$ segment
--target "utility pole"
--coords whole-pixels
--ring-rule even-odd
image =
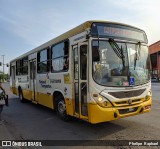
[[[4,75],[5,77],[4,70],[4,56],[6,55],[2,55],[3,59],[3,82],[4,80]]]
[[[6,55],[2,55],[3,59],[3,76],[4,74],[4,56]]]

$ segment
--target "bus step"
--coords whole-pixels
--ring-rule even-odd
[[[38,104],[38,102],[33,100],[32,99],[32,103],[37,104]]]

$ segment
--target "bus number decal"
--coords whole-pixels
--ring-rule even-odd
[[[61,83],[61,80],[59,79],[50,79],[50,83]]]

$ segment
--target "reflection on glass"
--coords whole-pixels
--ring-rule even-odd
[[[92,48],[94,52],[96,48],[97,49],[99,54],[100,60],[98,61],[93,61],[93,79],[99,84],[109,86],[128,86],[132,84],[130,84],[130,78],[134,78],[135,81],[133,85],[136,85],[143,84],[150,80],[150,62],[148,50],[148,47],[143,45],[133,44],[117,42],[116,44],[118,45],[124,56],[123,59],[117,54],[116,50],[112,50],[114,49],[108,41],[99,41],[99,50],[98,47],[98,41],[94,40],[93,42],[92,40]],[[135,62],[135,54],[137,54],[136,65],[135,69],[134,70]],[[94,53],[91,54],[94,55]]]
[[[46,49],[40,52],[40,62],[48,60],[47,59],[47,49]]]
[[[81,111],[82,115],[87,116],[88,111],[87,110],[87,83],[83,82],[82,84],[81,82]]]
[[[78,89],[79,91],[78,83],[75,83],[75,110],[78,114],[79,112],[79,92]]]
[[[68,41],[67,41],[60,43],[53,46],[51,51],[52,55],[51,54],[52,64],[52,72],[54,72],[67,71],[69,68],[69,52],[68,47],[69,49],[69,45]]]
[[[87,78],[87,45],[82,45],[80,48],[80,76],[82,80],[86,80]]]
[[[144,82],[145,82],[150,79],[150,59],[148,51],[148,47],[146,46],[141,45],[138,51],[136,51],[137,47],[136,46],[138,45],[128,44],[129,57],[130,69],[130,75],[134,77],[136,81],[136,84],[140,84]],[[137,56],[135,56],[136,54],[137,53],[138,53]],[[136,57],[137,57],[136,61],[135,58]]]
[[[78,68],[79,70],[78,63],[78,48],[75,48],[74,51],[74,76],[75,80],[78,80]]]
[[[58,44],[53,47],[52,48],[52,59],[59,57],[64,56],[64,43],[59,43],[61,44]]]
[[[38,64],[39,72],[38,70],[39,73],[43,72],[47,72],[47,61],[39,63]]]

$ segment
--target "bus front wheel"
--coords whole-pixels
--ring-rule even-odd
[[[57,104],[56,109],[57,114],[62,120],[67,121],[69,120],[69,115],[67,115],[65,102],[63,97],[62,96],[58,96],[56,99]]]

